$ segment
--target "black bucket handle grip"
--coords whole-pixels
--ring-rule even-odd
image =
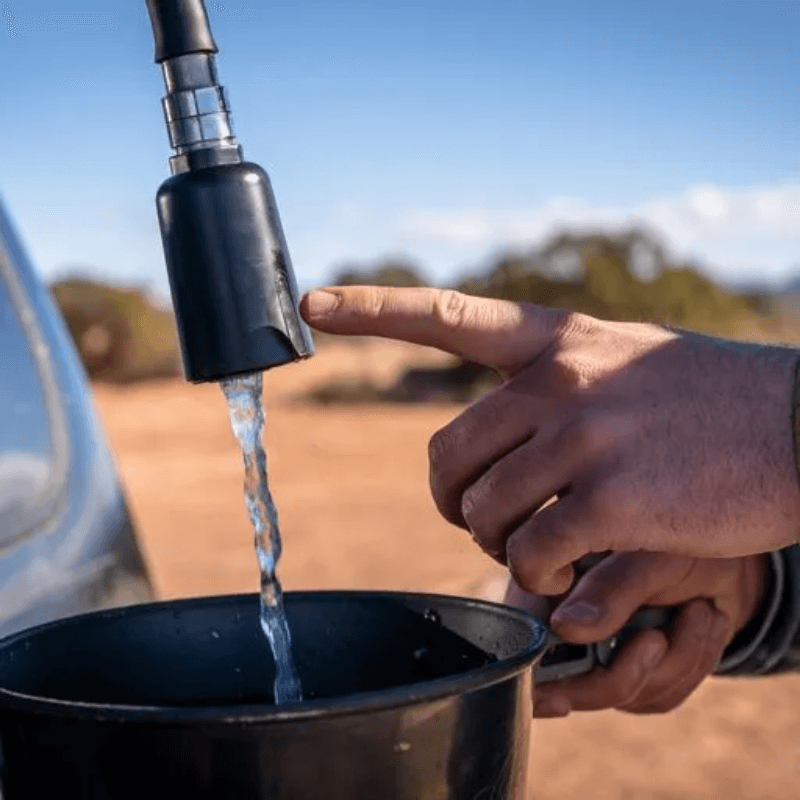
[[[547,649],[535,669],[535,679],[537,684],[548,683],[586,674],[599,666],[609,666],[618,651],[635,633],[647,629],[667,629],[678,615],[680,608],[675,607],[644,607],[631,617],[627,624],[617,633],[600,642],[586,645],[576,645],[565,642],[551,631]]]

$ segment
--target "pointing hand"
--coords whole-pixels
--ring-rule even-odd
[[[791,427],[791,396],[797,352],[787,348],[738,343],[646,324],[606,322],[576,313],[526,304],[473,297],[443,290],[346,287],[311,293],[304,298],[300,309],[311,326],[329,333],[381,336],[435,347],[498,370],[507,380],[434,435],[430,447],[431,488],[439,510],[450,522],[469,529],[481,548],[508,567],[520,588],[549,595],[567,592],[573,581],[572,563],[588,553],[643,550],[695,557],[733,557],[774,550],[796,542],[800,528],[800,496]]]

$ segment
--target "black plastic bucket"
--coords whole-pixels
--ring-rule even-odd
[[[272,700],[273,662],[259,625],[256,595],[205,598],[144,605],[63,620],[17,634],[0,643],[0,733],[3,798],[150,798],[316,800],[500,800],[524,798],[532,704],[531,665],[546,645],[546,629],[531,616],[506,607],[473,600],[418,594],[367,592],[288,593],[286,605],[306,701],[276,708]]]

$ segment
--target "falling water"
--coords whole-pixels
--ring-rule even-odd
[[[260,621],[262,629],[270,644],[276,665],[274,691],[276,704],[302,700],[302,689],[291,651],[291,636],[284,609],[282,588],[276,574],[276,566],[281,554],[281,541],[277,511],[269,490],[266,466],[266,456],[262,442],[264,415],[262,403],[262,373],[254,373],[220,382],[227,401],[232,430],[242,450],[245,468],[245,503],[254,530],[256,551],[260,568]]]

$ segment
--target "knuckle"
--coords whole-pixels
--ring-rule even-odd
[[[565,423],[561,433],[562,445],[577,456],[590,457],[602,452],[605,438],[602,434],[602,427],[595,415],[585,408],[578,408]]]
[[[387,292],[385,288],[381,287],[365,287],[361,296],[361,306],[364,314],[369,317],[376,318],[380,318],[383,314],[386,308],[387,300]]]
[[[552,595],[568,591],[573,582],[574,571],[567,559],[581,553],[587,552],[586,533],[591,527],[584,518],[584,514],[573,507],[566,509],[556,503],[538,512],[513,534],[506,543],[506,555],[514,576],[519,578],[518,583],[531,592]]]
[[[542,582],[542,578],[537,567],[536,560],[529,557],[527,543],[523,534],[515,534],[506,543],[506,558],[512,577],[518,585],[529,592],[538,593]]]
[[[580,509],[580,519],[573,524],[563,535],[578,538],[578,528],[592,530],[592,552],[605,552],[616,548],[611,547],[609,541],[606,537],[608,527],[614,516],[616,507],[612,496],[600,485],[594,487],[581,498]]]
[[[485,496],[481,488],[472,486],[465,491],[461,500],[461,513],[467,525],[474,540],[485,553],[494,559],[501,560],[505,558],[505,549],[502,534],[492,526],[487,513]]]
[[[438,467],[450,448],[450,442],[452,437],[448,426],[437,431],[431,436],[428,445],[428,451],[429,461],[432,467]]]
[[[554,574],[543,571],[540,561],[532,554],[530,546],[530,533],[522,534],[518,533],[513,535],[504,542],[504,549],[501,556],[496,556],[504,559],[512,576],[518,585],[530,593],[552,596],[561,594],[567,591],[572,583],[572,569],[567,567]]]
[[[464,511],[475,517],[476,521],[493,507],[495,508],[503,502],[503,491],[506,481],[499,467],[502,462],[491,467],[472,483],[464,492],[462,504]]]
[[[581,533],[583,526],[580,521],[568,515],[557,514],[557,503],[554,507],[554,513],[548,514],[546,520],[536,533],[558,542],[559,548],[564,552],[574,552],[578,550],[582,540]]]
[[[434,433],[429,442],[429,485],[434,504],[445,519],[457,526],[464,527],[464,521],[460,512],[461,500],[460,469],[454,440],[457,439],[451,425]]]
[[[498,519],[498,502],[503,502],[496,496],[496,480],[492,474],[488,473],[480,478],[463,492],[460,509],[463,517],[471,531],[475,539],[485,551],[494,557],[498,556],[501,549],[499,542],[502,537],[502,533]]]
[[[476,538],[479,534],[476,529],[479,525],[481,515],[480,511],[483,497],[483,492],[480,480],[479,482],[467,488],[464,492],[461,499],[461,511],[463,516]]]
[[[597,368],[596,364],[583,357],[578,356],[571,350],[565,347],[551,356],[550,366],[557,386],[561,387],[562,392],[575,392],[589,388],[593,381]]]
[[[467,309],[467,297],[463,294],[454,290],[442,290],[435,295],[434,301],[433,312],[436,318],[445,326],[449,328],[458,328],[462,326],[465,320]]]
[[[580,312],[575,312],[563,311],[554,326],[554,341],[561,342],[570,338],[579,338],[592,336],[596,334],[599,328],[599,321],[595,318]]]

